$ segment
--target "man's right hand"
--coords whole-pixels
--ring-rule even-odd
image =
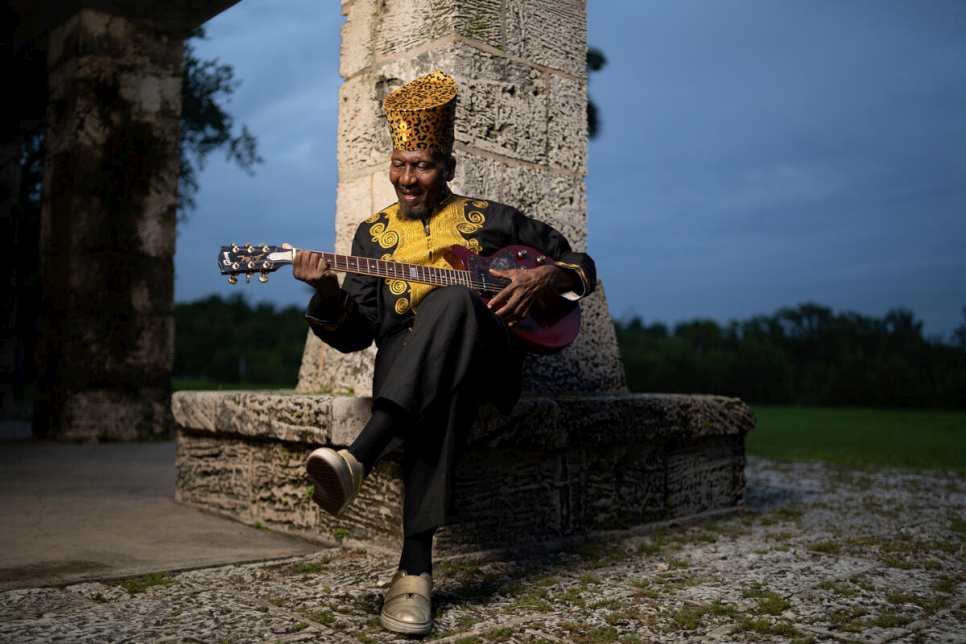
[[[340,300],[342,292],[336,274],[330,268],[322,253],[299,249],[294,253],[293,266],[293,276],[297,279],[306,283],[313,287],[323,299],[334,304]],[[293,249],[289,243],[282,243],[282,249]]]

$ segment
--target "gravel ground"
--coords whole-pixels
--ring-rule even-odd
[[[946,473],[897,470],[848,470],[817,463],[779,463],[749,458],[746,512],[718,520],[600,536],[558,551],[479,561],[451,560],[437,564],[434,593],[435,627],[427,642],[966,642],[966,477]],[[0,642],[390,642],[400,640],[379,627],[378,612],[396,560],[386,553],[328,549],[297,559],[212,568],[124,581],[11,591],[0,594]]]

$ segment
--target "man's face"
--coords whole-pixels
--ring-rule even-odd
[[[443,153],[434,148],[412,151],[394,150],[391,157],[390,180],[394,187],[403,216],[412,219],[424,219],[430,215],[448,193],[446,183],[454,178],[455,160],[451,155]]]

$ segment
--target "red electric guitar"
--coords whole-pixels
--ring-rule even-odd
[[[517,268],[533,268],[543,265],[553,264],[553,260],[535,249],[521,245],[508,246],[487,257],[479,256],[462,246],[453,245],[445,257],[453,268],[428,266],[330,253],[322,253],[332,270],[431,285],[462,285],[474,290],[484,301],[488,301],[505,287],[510,280],[493,276],[488,270],[507,270]],[[548,291],[539,306],[510,329],[532,352],[546,355],[558,352],[574,340],[580,330],[580,312],[577,303]],[[293,263],[295,250],[272,246],[247,244],[243,246],[222,246],[218,258],[220,273],[229,275],[229,283],[236,284],[238,274],[245,274],[249,283],[252,274],[259,273],[259,281],[268,282],[268,273]]]

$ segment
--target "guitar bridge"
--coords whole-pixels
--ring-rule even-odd
[[[477,255],[470,255],[465,259],[466,269],[471,274],[471,282],[475,285],[482,285],[473,289],[480,297],[487,298],[492,297],[510,283],[509,279],[496,277],[488,273],[490,269],[502,271],[518,268],[516,257],[512,251],[503,251],[488,257],[484,257]]]

